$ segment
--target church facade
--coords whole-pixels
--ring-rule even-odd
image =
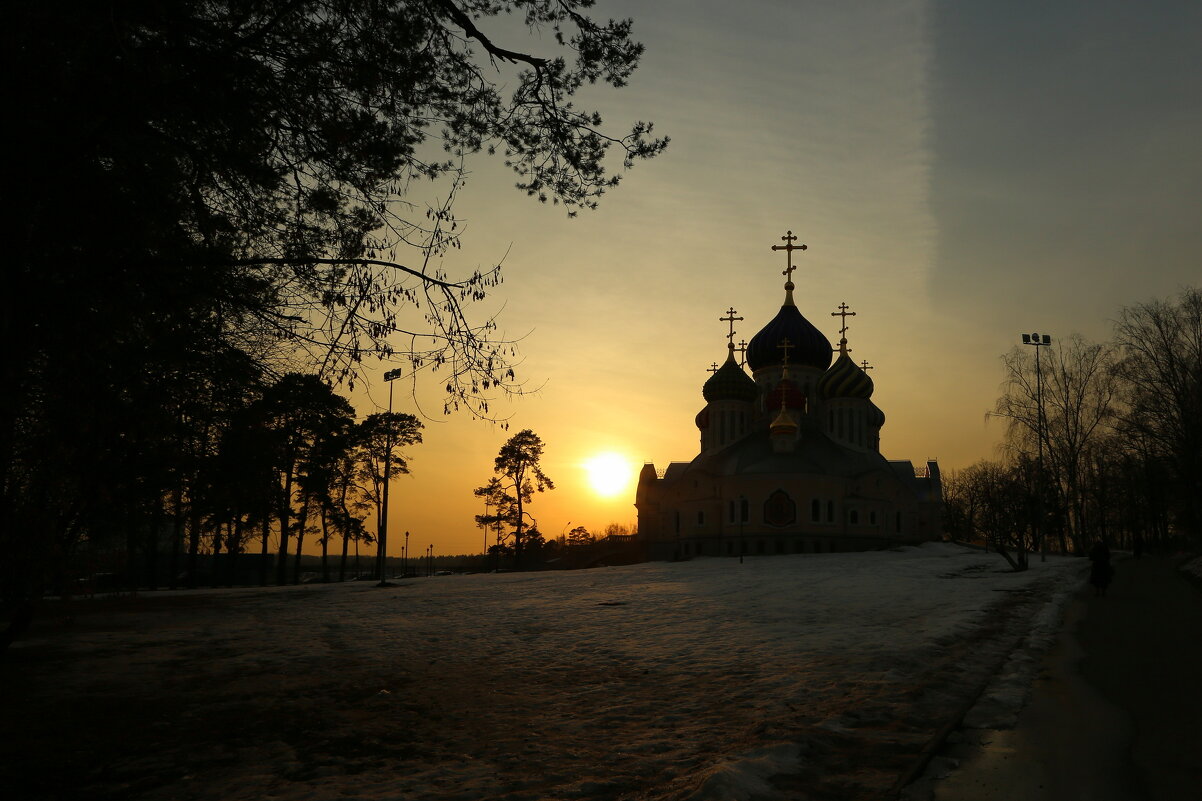
[[[649,463],[641,470],[636,497],[639,532],[653,559],[805,553],[876,549],[936,539],[941,535],[942,490],[938,465],[933,459],[917,469],[910,461],[889,461],[880,454],[880,434],[886,415],[870,400],[874,390],[867,363],[855,364],[847,346],[847,318],[855,315],[844,302],[832,316],[842,317],[838,348],[801,313],[794,300],[792,251],[805,249],[790,232],[773,249],[787,251],[785,298],[779,312],[740,350],[734,344],[734,308],[721,320],[730,322],[726,360],[701,387],[706,406],[694,418],[700,434],[700,453],[689,462],[672,462],[664,471]]]

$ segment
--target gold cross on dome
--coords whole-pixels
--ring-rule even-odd
[[[787,365],[788,363],[789,350],[795,347],[788,338],[783,338],[777,347],[783,352],[783,364]]]
[[[733,345],[733,338],[735,331],[732,324],[736,321],[741,321],[745,318],[735,316],[736,312],[732,307],[728,309],[727,316],[720,318],[720,321],[728,321],[729,325],[728,342]]]
[[[862,370],[866,371],[874,368],[870,365],[867,360],[862,360],[861,364]]]
[[[775,245],[771,246],[772,251],[785,250],[787,254],[787,269],[781,273],[786,276],[787,282],[792,283],[791,274],[797,268],[792,265],[791,256],[793,250],[807,250],[806,244],[796,245],[792,243],[798,239],[789,230],[781,239],[787,243],[784,245]]]
[[[734,350],[740,354],[740,367],[744,366],[745,362],[745,355],[747,348],[747,343],[745,340],[741,340],[738,347]]]
[[[715,361],[707,370],[712,373],[716,373],[719,368],[719,366]]]
[[[846,324],[846,317],[851,316],[856,316],[856,312],[851,312],[847,310],[850,308],[845,302],[842,302],[839,307],[839,312],[831,312],[831,316],[839,316],[842,318],[841,322],[842,326],[840,330],[841,337],[844,337],[848,328]]]

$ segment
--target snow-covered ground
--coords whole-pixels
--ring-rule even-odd
[[[1051,557],[1016,575],[999,556],[945,543],[883,552],[692,560],[570,572],[434,577],[380,590],[364,583],[152,596],[95,624],[26,639],[15,656],[37,670],[26,692],[51,694],[65,705],[84,697],[109,697],[120,708],[139,707],[156,745],[127,753],[117,747],[106,768],[85,777],[97,796],[120,791],[133,798],[282,799],[688,799],[698,801],[800,797],[879,798],[910,765],[938,728],[965,709],[991,675],[999,675],[973,714],[1014,715],[1022,701],[1037,651],[1051,640],[1064,599],[1081,584],[1082,559]]]

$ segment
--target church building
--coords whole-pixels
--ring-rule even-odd
[[[887,460],[880,454],[880,434],[886,414],[871,401],[874,388],[866,361],[858,366],[849,355],[847,318],[855,315],[844,302],[832,316],[842,317],[838,348],[801,313],[794,300],[792,251],[805,249],[789,231],[773,249],[787,251],[785,298],[779,312],[741,350],[734,345],[735,309],[720,320],[729,322],[727,356],[701,388],[706,405],[696,416],[701,452],[689,462],[673,462],[663,471],[648,463],[642,468],[637,489],[638,530],[653,559],[805,553],[877,549],[939,538],[942,492],[938,464],[932,460],[917,469],[910,461]]]

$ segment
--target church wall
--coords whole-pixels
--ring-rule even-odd
[[[877,434],[868,424],[868,408],[867,401],[862,399],[834,399],[825,402],[820,417],[823,429],[830,437],[845,446],[860,452],[875,451]]]
[[[701,453],[726,446],[736,441],[750,431],[755,416],[753,404],[737,401],[713,401],[706,406],[706,427],[700,429]]]
[[[791,476],[747,475],[720,477],[702,474],[675,481],[669,485],[650,487],[639,495],[640,534],[660,544],[657,558],[682,558],[698,555],[725,556],[866,550],[932,538],[932,530],[914,493],[889,472],[877,471],[852,478],[816,475]]]

